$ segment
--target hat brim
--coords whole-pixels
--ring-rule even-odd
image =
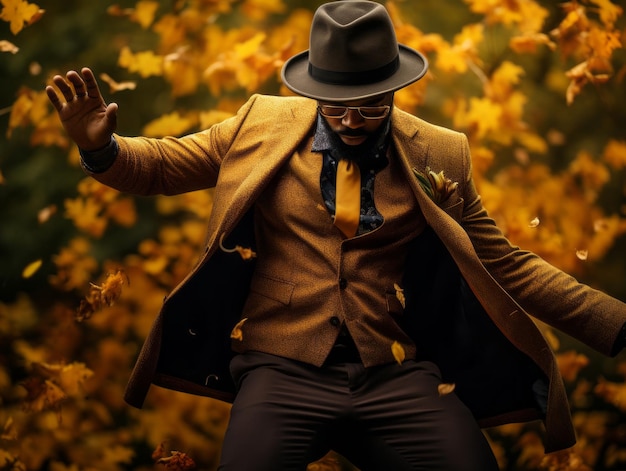
[[[340,85],[321,82],[312,78],[308,72],[309,62],[309,50],[305,51],[294,56],[287,60],[283,66],[281,76],[283,83],[296,94],[322,101],[347,101],[358,100],[398,90],[407,86],[423,77],[428,69],[428,62],[425,56],[409,47],[399,44],[399,68],[395,73],[386,79],[374,83],[354,85]]]

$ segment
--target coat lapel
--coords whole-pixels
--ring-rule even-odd
[[[240,132],[240,137],[235,141],[235,145],[224,158],[215,192],[214,208],[209,223],[210,232],[208,236],[209,246],[213,246],[223,233],[228,234],[283,165],[296,152],[297,147],[311,130],[315,121],[315,102],[311,100],[297,100],[297,105],[287,101],[279,103],[284,106],[272,110],[262,107],[258,113],[253,106],[247,118],[245,127]],[[267,126],[274,128],[268,132]]]

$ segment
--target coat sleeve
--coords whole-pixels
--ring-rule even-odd
[[[104,184],[123,192],[139,195],[154,195],[158,194],[171,195],[214,187],[216,185],[222,160],[239,134],[247,116],[259,96],[255,95],[232,117],[203,131],[181,137],[150,138],[142,137],[124,137],[116,135],[119,146],[119,152],[112,166],[103,173],[91,173],[92,177]]]
[[[464,206],[461,224],[469,236],[482,263],[499,284],[517,301],[524,310],[534,317],[579,340],[605,355],[613,355],[617,353],[613,348],[626,321],[626,304],[606,294],[580,283],[576,279],[553,266],[535,254],[512,245],[506,238],[487,213],[477,192],[472,178],[471,161],[467,139],[463,136],[460,143],[460,154],[463,158],[464,183],[461,187],[463,192]]]

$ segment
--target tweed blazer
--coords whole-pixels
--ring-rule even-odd
[[[626,317],[626,304],[582,284],[531,253],[511,245],[489,217],[474,186],[468,144],[465,135],[433,125],[395,108],[392,115],[392,158],[399,159],[429,228],[416,240],[408,258],[405,279],[406,306],[403,326],[415,341],[424,359],[434,361],[441,368],[443,381],[456,383],[455,391],[470,408],[482,426],[540,419],[546,427],[545,447],[548,452],[572,446],[575,440],[565,389],[552,351],[530,316],[540,319],[608,356]],[[252,212],[256,198],[314,129],[317,102],[304,98],[255,95],[231,118],[204,131],[180,138],[149,139],[116,136],[121,150],[109,170],[93,175],[96,179],[123,192],[143,195],[176,194],[214,186],[214,200],[204,253],[190,274],[168,295],[139,356],[124,396],[130,405],[141,407],[151,384],[228,401],[234,398],[234,387],[227,371],[231,353],[229,333],[239,319],[255,264],[219,250],[220,240],[227,246],[255,247]],[[421,188],[412,170],[424,171],[428,167],[459,183],[453,195],[441,204],[435,204]]]

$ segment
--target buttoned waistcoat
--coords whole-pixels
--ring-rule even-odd
[[[533,254],[511,245],[487,214],[473,184],[468,143],[463,134],[430,124],[395,108],[392,117],[392,145],[430,230],[417,237],[408,258],[405,277],[406,307],[401,324],[414,339],[421,356],[439,364],[444,381],[455,382],[457,392],[483,426],[541,418],[546,428],[545,449],[551,451],[571,446],[575,441],[565,390],[552,351],[530,316],[536,317],[607,355],[626,319],[626,304],[580,283]],[[93,175],[100,181],[119,190],[135,194],[176,194],[215,186],[205,250],[196,266],[165,300],[139,356],[124,397],[130,405],[141,407],[151,384],[230,401],[235,393],[227,368],[231,357],[230,336],[247,296],[254,263],[220,249],[220,245],[254,247],[253,210],[255,200],[314,127],[317,103],[306,98],[254,96],[240,109],[237,115],[202,132],[179,138],[152,139],[119,137],[120,152],[114,164],[105,172]],[[426,195],[414,175],[413,169],[424,172],[427,167],[459,183],[452,196],[438,206]]]

